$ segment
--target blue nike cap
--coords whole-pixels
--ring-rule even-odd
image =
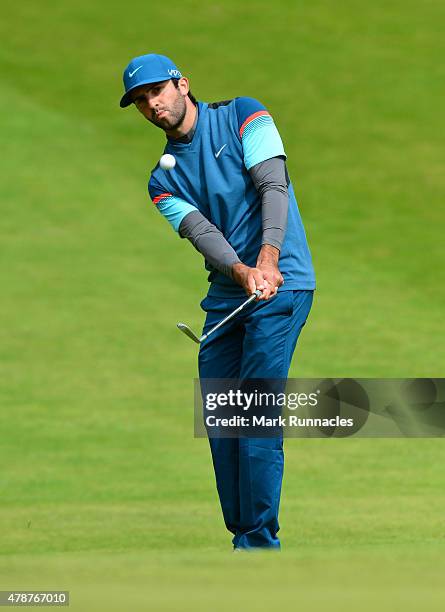
[[[173,62],[167,56],[156,54],[147,54],[132,59],[124,71],[123,78],[125,93],[120,101],[120,107],[124,108],[132,104],[131,91],[141,85],[164,81],[174,78],[178,79],[182,77],[181,73]]]

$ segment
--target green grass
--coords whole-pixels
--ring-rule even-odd
[[[444,6],[437,2],[290,2],[148,3],[26,1],[8,6],[8,17],[1,21],[0,141],[2,154],[0,349],[0,588],[69,588],[75,610],[197,610],[237,608],[284,609],[443,610],[445,595],[442,578],[445,558],[443,448],[441,440],[288,440],[281,516],[283,554],[233,556],[219,511],[207,443],[193,438],[192,399],[197,349],[178,334],[173,323],[182,318],[198,329],[203,320],[198,304],[207,287],[200,257],[183,241],[179,241],[148,200],[145,183],[163,148],[163,137],[132,110],[120,111],[121,71],[132,55],[155,50],[172,56],[190,80],[196,97],[210,101],[244,94],[260,98],[271,111],[282,134],[295,187],[314,258],[318,284],[314,306],[292,364],[291,374],[306,377],[334,376],[391,377],[444,375],[445,355],[443,336],[444,286],[444,120],[439,101],[444,97]]]

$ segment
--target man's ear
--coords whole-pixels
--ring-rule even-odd
[[[188,78],[184,77],[181,77],[178,82],[178,83],[179,90],[184,97],[188,94],[190,88],[189,86],[189,82]]]

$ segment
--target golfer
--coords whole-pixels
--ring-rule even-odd
[[[256,99],[244,97],[212,103],[197,101],[190,91],[189,81],[168,57],[156,54],[135,57],[125,69],[123,77],[125,92],[120,102],[122,108],[133,103],[143,116],[167,135],[164,152],[173,155],[177,163],[172,171],[163,170],[158,164],[151,172],[148,188],[153,203],[180,237],[188,239],[204,257],[210,285],[207,295],[200,305],[207,314],[203,334],[228,314],[257,289],[262,290],[262,296],[231,322],[217,331],[201,345],[199,355],[199,378],[270,379],[286,379],[299,334],[306,321],[312,304],[315,280],[311,257],[293,188],[286,169],[286,155],[280,135],[268,110]],[[280,549],[278,514],[284,463],[282,435],[274,438],[211,438],[210,443],[218,493],[226,527],[233,535],[234,550]]]

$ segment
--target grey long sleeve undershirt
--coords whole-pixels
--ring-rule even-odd
[[[181,222],[179,228],[179,233],[182,238],[187,238],[193,245],[215,269],[232,278],[232,266],[240,261],[236,253],[219,229],[204,217],[200,211],[196,210],[187,214]]]
[[[262,225],[263,231],[262,244],[269,244],[280,249],[283,241],[287,222],[288,201],[287,176],[284,159],[277,157],[259,163],[250,169],[249,173],[262,201]],[[240,261],[236,253],[218,228],[202,215],[199,210],[188,213],[181,222],[179,229],[179,235],[183,238],[187,238],[193,245],[215,269],[232,278],[232,266]]]
[[[260,196],[262,204],[262,244],[268,244],[273,246],[280,250],[283,242],[287,225],[288,203],[288,193],[286,168],[284,159],[280,157],[276,157],[260,163],[251,168],[249,172],[253,182]]]

